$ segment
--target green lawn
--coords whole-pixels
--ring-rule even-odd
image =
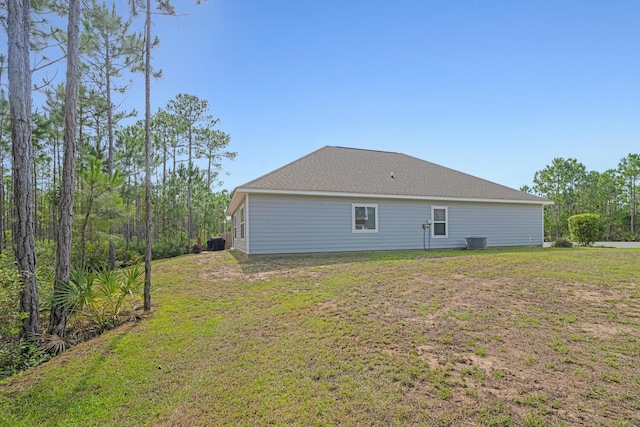
[[[0,383],[0,426],[79,426],[334,425],[571,426],[575,425],[640,426],[640,250],[587,248],[561,249],[532,248],[516,250],[369,253],[245,258],[228,252],[191,255],[154,263],[154,312],[145,320],[119,328],[74,348],[49,363]]]

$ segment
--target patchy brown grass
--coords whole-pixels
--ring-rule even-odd
[[[197,426],[202,425],[440,425],[549,426],[572,425],[640,426],[640,252],[635,250],[591,249],[537,249],[470,252],[461,251],[340,254],[246,258],[229,252],[194,255],[154,265],[158,309],[148,321],[74,350],[77,358],[104,357],[104,365],[119,363],[136,365],[146,356],[155,371],[149,380],[140,380],[147,396],[137,389],[135,378],[128,382],[130,400],[99,416],[119,425]],[[28,391],[47,389],[46,365],[0,387],[0,412],[11,408],[11,419],[19,425],[38,425],[35,413],[11,407],[6,397],[20,398],[23,408],[29,405]],[[50,410],[62,417],[61,425],[101,424],[89,405],[66,419],[55,403],[40,405],[42,411]],[[55,370],[79,363],[66,354],[51,364]],[[126,355],[106,351],[115,343],[128,342]],[[77,389],[68,395],[81,405],[90,398]],[[116,393],[117,382],[92,393]],[[109,375],[108,369],[91,367],[93,376]]]

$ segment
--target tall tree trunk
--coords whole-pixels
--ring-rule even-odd
[[[5,216],[4,211],[4,197],[5,193],[4,188],[4,166],[5,154],[3,150],[0,154],[0,254],[4,253],[5,237],[5,233],[4,220]],[[5,59],[4,55],[0,55],[0,87],[2,84],[1,80],[4,74],[4,69]],[[5,124],[5,116],[3,115],[0,121],[0,140],[4,140],[5,136],[4,134]]]
[[[15,209],[14,238],[17,267],[22,277],[23,285],[20,301],[20,311],[24,313],[20,337],[40,342],[40,324],[36,267],[34,228],[34,198],[32,185],[33,161],[33,153],[31,135],[31,113],[32,103],[31,90],[32,76],[29,62],[30,56],[30,0],[9,0],[7,4],[8,14],[8,67],[13,162],[14,166],[13,176]]]
[[[51,217],[52,233],[54,239],[57,240],[57,232],[56,215],[58,207],[57,186],[58,164],[58,142],[57,131],[56,135],[53,141],[53,161],[52,198],[50,212]]]
[[[192,230],[193,226],[192,201],[192,135],[191,124],[188,133],[188,180],[187,203],[188,214],[187,235],[187,247],[189,251],[191,247],[191,240],[193,236]]]
[[[63,285],[69,281],[70,272],[74,194],[76,141],[77,111],[79,76],[78,64],[79,52],[79,44],[80,0],[69,0],[67,61],[65,105],[64,159],[59,208],[59,218],[58,233],[56,245],[56,268],[54,282],[54,296],[59,294]],[[67,316],[64,306],[54,302],[51,308],[50,317],[49,334],[65,337]]]
[[[177,206],[176,197],[171,197],[171,206],[169,212],[169,222],[172,226],[175,221],[176,217],[176,212]],[[172,177],[172,181],[171,185],[174,187],[177,181],[176,162],[176,155],[177,157],[176,148],[176,144],[173,147],[173,162]]]
[[[7,192],[7,201],[9,206],[13,206],[11,215],[7,215],[5,226],[6,230],[14,230],[15,216],[15,198],[14,183],[12,178],[7,187],[8,191]],[[15,235],[11,235],[11,240],[15,249]],[[5,240],[8,241],[7,236],[5,236]]]
[[[108,141],[108,157],[107,166],[109,178],[113,178],[114,168],[114,134],[113,129],[114,125],[113,120],[113,106],[111,100],[111,70],[110,47],[108,39],[105,45],[105,79],[106,91],[107,113]],[[110,227],[109,234],[109,242],[108,263],[111,270],[115,269],[116,259],[116,250],[115,243],[113,240],[114,229]]]
[[[207,176],[207,190],[211,190],[211,186],[212,178],[211,179],[212,171],[212,158],[210,154],[208,157]]]
[[[162,189],[161,198],[162,202],[161,211],[161,224],[162,228],[158,228],[160,232],[164,232],[166,230],[167,218],[167,208],[166,185],[166,175],[167,155],[168,151],[166,145],[166,137],[163,146],[163,161],[162,184]]]
[[[636,189],[636,184],[635,176],[631,183],[631,219],[630,223],[631,233],[635,238],[636,230],[637,206],[638,205]]]
[[[151,24],[151,0],[146,0],[146,17],[145,30],[146,34],[145,55],[145,171],[146,203],[146,238],[145,261],[144,305],[144,310],[148,312],[151,308],[151,268],[152,246],[152,208],[151,183],[150,150],[151,150],[150,135],[151,131],[150,126],[150,68],[151,32],[150,28]]]
[[[39,228],[38,207],[38,198],[37,185],[36,166],[34,161],[33,175],[32,179],[31,184],[33,188],[34,200],[34,239],[38,238],[42,235]]]

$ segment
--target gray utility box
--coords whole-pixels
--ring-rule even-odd
[[[487,249],[487,237],[477,237],[473,236],[475,237],[467,237],[465,238],[466,244],[466,249],[475,250],[480,250]]]

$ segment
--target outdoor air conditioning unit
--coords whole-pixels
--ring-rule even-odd
[[[487,237],[467,237],[465,238],[466,244],[466,249],[475,250],[480,250],[487,249]]]

